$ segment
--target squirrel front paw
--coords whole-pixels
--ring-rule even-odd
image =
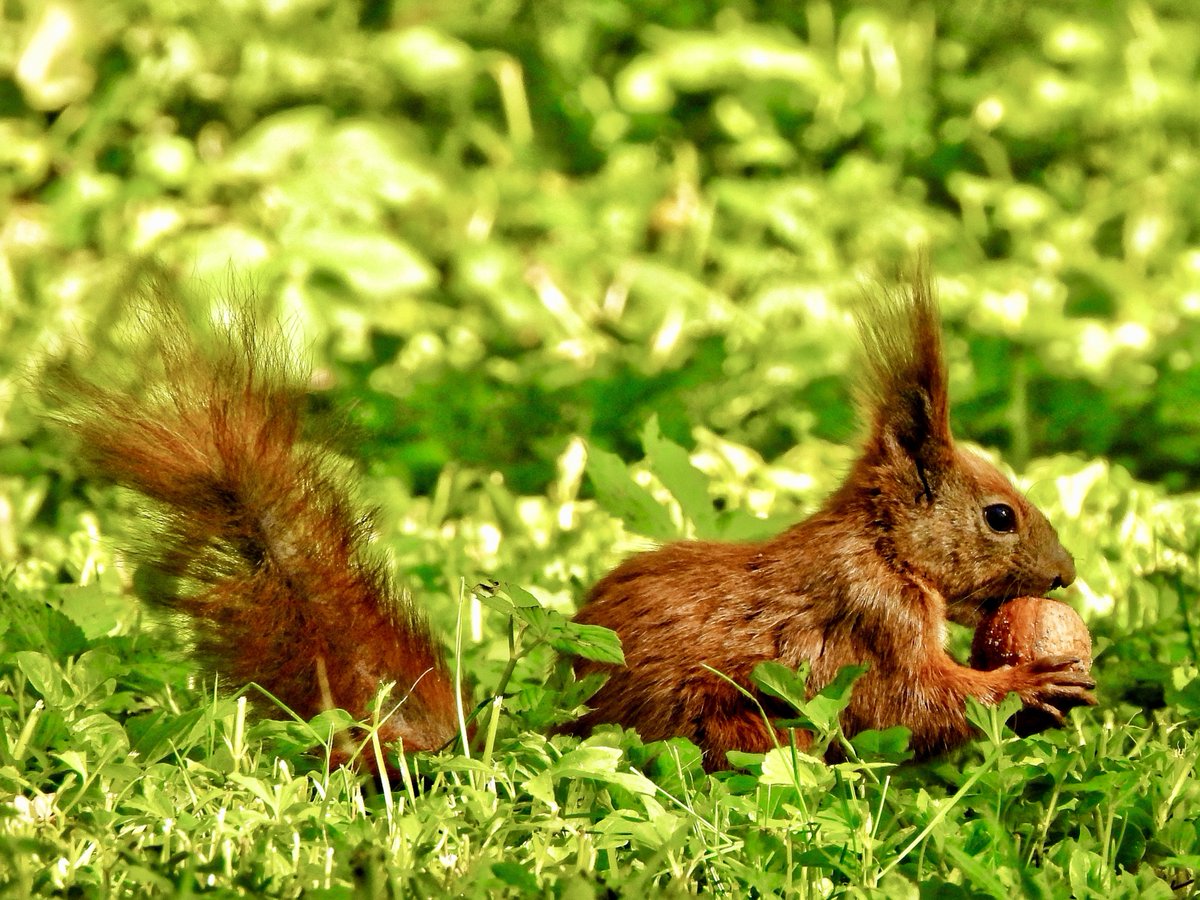
[[[1017,733],[1024,736],[1062,725],[1068,710],[1079,706],[1096,705],[1097,701],[1093,693],[1095,681],[1083,667],[1082,659],[1074,656],[1051,656],[994,670],[995,674],[1002,674],[1006,683],[1005,693],[1016,692],[1026,707],[1014,715],[1010,724]]]

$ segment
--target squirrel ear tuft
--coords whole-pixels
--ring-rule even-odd
[[[867,453],[888,456],[902,455],[915,463],[928,492],[927,476],[934,475],[947,463],[953,444],[948,415],[947,376],[942,352],[939,316],[926,260],[920,259],[901,286],[871,292],[856,316],[863,347],[863,374],[858,394],[864,420],[870,424]]]

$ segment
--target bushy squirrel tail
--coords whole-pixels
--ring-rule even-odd
[[[382,685],[393,684],[379,738],[408,750],[433,749],[453,738],[457,730],[456,696],[439,647],[419,609],[393,587],[382,563],[366,550],[372,519],[354,506],[351,488],[326,445],[304,439],[306,381],[280,339],[265,336],[252,314],[244,310],[208,340],[199,337],[169,300],[148,301],[145,331],[157,359],[137,388],[113,388],[75,362],[58,362],[46,373],[57,417],[78,439],[82,458],[96,472],[157,502],[160,512],[146,550],[142,594],[155,604],[190,616],[196,627],[198,655],[226,681],[255,682],[303,718],[338,706],[365,720]]]

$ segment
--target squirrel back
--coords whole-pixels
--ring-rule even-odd
[[[771,697],[746,695],[707,669],[713,668],[753,693],[749,672],[762,660],[811,665],[808,689],[813,693],[831,681],[842,666],[866,663],[869,671],[856,683],[842,723],[847,734],[904,724],[911,730],[910,746],[920,757],[935,754],[968,740],[972,733],[963,711],[968,695],[993,704],[1012,691],[1061,722],[1062,708],[1090,702],[1091,678],[1069,671],[1071,660],[1054,659],[982,673],[956,662],[944,649],[947,619],[975,626],[984,610],[1016,596],[1046,592],[1074,581],[1074,564],[1044,516],[992,465],[955,445],[949,426],[947,384],[936,305],[928,275],[920,271],[904,288],[870,298],[858,319],[864,349],[860,407],[868,432],[860,455],[843,483],[814,515],[769,541],[741,544],[682,542],[632,557],[595,585],[577,619],[615,629],[621,639],[627,664],[622,668],[580,660],[577,672],[607,671],[609,676],[577,730],[608,721],[635,727],[645,741],[683,734],[702,747],[709,768],[724,766],[727,749],[762,751],[787,740],[764,721],[759,706],[773,710]]]
[[[154,358],[137,389],[108,386],[104,378],[84,377],[79,363],[59,361],[46,377],[59,420],[77,437],[83,461],[98,474],[157,501],[153,538],[145,552],[144,598],[171,611],[189,615],[196,627],[197,653],[213,671],[238,684],[255,682],[304,719],[335,706],[366,720],[382,686],[393,685],[381,708],[380,739],[408,750],[438,748],[458,732],[456,696],[439,647],[419,609],[391,584],[384,566],[367,549],[372,519],[356,507],[328,447],[305,439],[306,384],[279,339],[265,335],[245,309],[206,342],[167,299],[155,299],[141,309]]]

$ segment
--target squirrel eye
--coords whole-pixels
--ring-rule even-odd
[[[988,505],[983,511],[985,522],[994,531],[1000,533],[1009,533],[1016,530],[1016,515],[1011,506],[1001,503]]]

